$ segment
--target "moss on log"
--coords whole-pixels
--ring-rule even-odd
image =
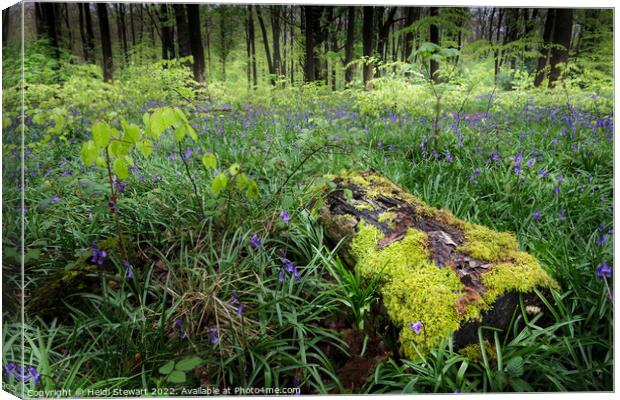
[[[520,250],[516,238],[512,233],[498,232],[485,227],[457,219],[448,211],[431,207],[382,176],[371,172],[345,173],[326,177],[336,185],[330,185],[320,215],[327,237],[335,243],[344,240],[342,256],[349,265],[359,270],[365,280],[381,273],[382,279],[380,294],[390,321],[399,331],[400,352],[407,358],[414,359],[440,344],[444,337],[453,335],[457,349],[478,342],[477,328],[482,324],[506,329],[519,302],[519,294],[526,294],[523,298],[530,311],[539,312],[543,307],[533,289],[559,288],[557,284],[541,267],[535,258]],[[418,334],[410,325],[419,321],[423,325]]]

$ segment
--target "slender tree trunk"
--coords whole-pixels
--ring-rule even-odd
[[[55,57],[58,59],[60,56],[58,38],[56,27],[56,15],[55,10],[56,8],[54,3],[41,3],[41,8],[42,16],[44,19],[44,26],[46,33],[51,45],[54,50]]]
[[[251,70],[251,82],[253,89],[257,89],[257,69],[256,62],[255,39],[255,35],[254,22],[252,10],[252,6],[250,4],[247,9],[247,20],[248,42],[248,47],[250,66],[249,70]]]
[[[79,16],[79,27],[81,40],[82,44],[84,60],[89,61],[90,59],[89,49],[87,45],[87,40],[85,27],[84,20],[84,3],[79,3],[77,4]]]
[[[413,50],[413,44],[414,36],[413,32],[408,32],[404,35],[403,52],[403,61],[408,61],[412,54]],[[405,26],[406,28],[410,28],[413,23],[417,21],[420,17],[420,9],[416,7],[406,7]]]
[[[190,55],[189,30],[187,20],[186,10],[183,4],[173,4],[174,11],[176,23],[178,44],[179,49],[178,53],[180,58],[186,57]]]
[[[86,44],[90,58],[89,60],[95,64],[95,54],[94,37],[94,33],[91,12],[90,3],[82,3],[83,11],[84,11],[86,34]]]
[[[264,21],[262,15],[261,8],[256,5],[256,13],[258,18],[265,50],[266,57],[268,68],[268,72],[270,76],[270,82],[275,85],[274,75],[275,73],[273,63],[272,61],[270,48],[266,29]]]
[[[351,82],[353,78],[353,66],[349,64],[353,61],[353,50],[355,38],[355,23],[356,7],[350,5],[347,9],[347,27],[345,49],[345,57],[344,61],[345,73],[345,81],[347,84]]]
[[[568,61],[572,35],[573,14],[573,10],[569,8],[558,8],[556,12],[554,28],[553,41],[556,46],[551,50],[551,54],[549,62],[550,66],[549,81],[549,87],[555,86],[555,82],[560,79],[563,79],[563,66],[565,66]],[[564,64],[561,68],[560,64]]]
[[[187,4],[188,25],[190,44],[190,48],[194,62],[194,79],[198,82],[205,82],[205,66],[204,51],[202,43],[200,19],[200,9],[198,4]]]
[[[436,22],[430,25],[430,42],[440,46],[439,28]],[[440,78],[438,72],[439,65],[437,61],[430,59],[430,75],[432,80],[436,83],[440,83]],[[435,7],[430,7],[430,16],[435,17],[439,15],[439,10]]]
[[[278,76],[282,75],[281,57],[280,50],[280,35],[281,31],[280,26],[280,10],[281,6],[270,6],[270,14],[272,31],[273,51],[273,64],[274,74]]]
[[[136,43],[136,35],[135,30],[134,19],[133,4],[129,3],[129,14],[131,30],[132,46],[133,47],[135,47]]]
[[[373,47],[374,25],[374,8],[371,6],[365,6],[363,9],[363,34],[362,32],[363,40],[363,54],[366,59],[364,63],[363,72],[363,81],[366,89],[370,89],[370,82],[373,78],[374,70],[374,63],[370,60],[373,56]]]
[[[493,41],[493,23],[495,15],[496,9],[494,8],[492,8],[491,14],[489,20],[488,39],[489,43],[492,43]]]
[[[502,23],[504,15],[504,10],[503,8],[499,10],[499,14],[497,27],[496,32],[496,43],[499,44],[500,42],[500,35]],[[501,52],[499,49],[494,52],[494,74],[496,80],[499,73],[499,72]]]
[[[108,17],[107,4],[105,3],[97,3],[97,11],[99,23],[101,39],[101,43],[103,58],[103,74],[105,83],[113,79],[113,68],[112,49]]]
[[[534,80],[534,86],[539,87],[545,77],[546,73],[545,71],[549,54],[550,54],[549,47],[553,39],[554,26],[555,22],[555,9],[548,9],[544,27],[543,36],[543,44],[538,61],[535,79]]]
[[[63,15],[69,41],[68,46],[71,52],[73,49],[73,38],[71,26],[69,20],[69,14],[68,3],[64,3],[63,6]]]
[[[117,10],[118,32],[119,38],[121,41],[123,52],[124,58],[124,62],[127,63],[129,58],[128,53],[128,45],[126,32],[125,13],[124,5],[124,3],[117,4]]]
[[[160,6],[161,40],[162,38],[162,58],[170,60],[175,58],[174,37],[173,29],[172,29],[169,12],[168,11],[168,5],[162,3]]]

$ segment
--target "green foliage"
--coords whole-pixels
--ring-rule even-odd
[[[166,381],[172,383],[178,384],[185,383],[187,379],[186,373],[192,370],[204,362],[200,357],[188,357],[175,362],[174,360],[171,360],[159,368],[158,372],[165,377]]]

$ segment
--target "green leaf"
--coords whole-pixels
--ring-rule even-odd
[[[109,127],[107,123],[99,121],[93,125],[92,130],[92,135],[95,145],[99,148],[103,148],[107,146],[113,133],[115,133],[113,129]]]
[[[123,140],[125,140],[135,144],[136,143],[140,140],[140,130],[138,126],[134,124],[129,124],[124,128],[125,130],[125,134],[123,138]]]
[[[95,163],[97,159],[98,155],[98,150],[95,144],[91,139],[82,145],[81,156],[82,161],[85,166],[89,166]]]
[[[344,189],[343,192],[345,196],[346,199],[350,201],[353,197],[353,194],[351,190],[349,189]]]
[[[185,371],[190,371],[192,370],[203,362],[203,361],[200,357],[194,356],[196,357],[187,358],[183,359],[178,362],[177,363],[175,368],[176,370]]]
[[[166,128],[173,126],[177,126],[180,119],[177,112],[172,108],[168,107],[166,107],[162,109],[162,117],[163,121],[166,126]]]
[[[183,140],[186,134],[186,125],[182,125],[174,129],[174,136],[176,140],[180,142],[181,141]]]
[[[211,186],[213,190],[216,194],[218,194],[227,187],[228,180],[227,176],[223,173],[219,173],[213,180],[211,184]]]
[[[251,179],[248,179],[248,187],[246,193],[247,197],[250,199],[255,199],[259,197],[259,195],[258,188],[255,181]]]
[[[159,109],[152,114],[149,120],[149,132],[152,137],[158,138],[161,134],[167,127],[163,117],[161,109]]]
[[[140,141],[135,145],[140,152],[145,158],[149,156],[154,150],[154,146],[152,142],[148,139],[144,139]]]
[[[203,164],[207,170],[211,169],[215,169],[217,166],[217,160],[216,156],[212,153],[205,153],[202,159]]]
[[[126,142],[115,140],[110,144],[109,149],[110,154],[114,157],[121,157],[129,153],[134,146],[131,144]]]
[[[509,383],[513,390],[517,392],[533,392],[534,390],[531,385],[522,379],[520,378],[514,378],[509,380]]]
[[[119,158],[115,160],[113,165],[113,169],[115,173],[119,178],[124,180],[125,179],[129,176],[129,168],[128,164],[126,160],[122,158]]]
[[[171,373],[173,369],[174,365],[174,362],[175,361],[171,360],[165,364],[161,367],[158,369],[159,373],[163,375],[167,375]]]
[[[236,186],[238,190],[243,190],[247,188],[250,179],[243,173],[240,173],[236,178]]]
[[[198,136],[196,132],[193,127],[188,124],[186,124],[187,135],[188,134],[192,140],[196,141],[198,140]]]
[[[167,381],[173,383],[184,383],[186,380],[186,376],[185,372],[181,371],[175,370],[167,377]]]
[[[240,170],[240,165],[237,163],[235,163],[231,165],[229,169],[229,173],[233,176],[237,175],[238,174]]]

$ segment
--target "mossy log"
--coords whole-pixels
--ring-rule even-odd
[[[400,345],[395,350],[407,358],[414,359],[440,344],[443,338],[452,335],[457,349],[479,342],[478,328],[481,324],[506,330],[522,297],[527,311],[533,314],[543,312],[544,307],[534,288],[544,292],[558,285],[541,267],[534,257],[520,250],[514,234],[495,231],[485,227],[457,219],[448,211],[431,207],[382,176],[372,172],[360,172],[326,177],[334,184],[326,185],[325,201],[320,211],[320,220],[329,239],[336,244],[342,241],[341,256],[352,268],[357,268],[365,280],[381,273],[382,283],[379,290],[382,303],[379,308],[388,316],[390,328],[383,326],[384,333],[395,328]],[[421,322],[419,333],[410,325]]]

